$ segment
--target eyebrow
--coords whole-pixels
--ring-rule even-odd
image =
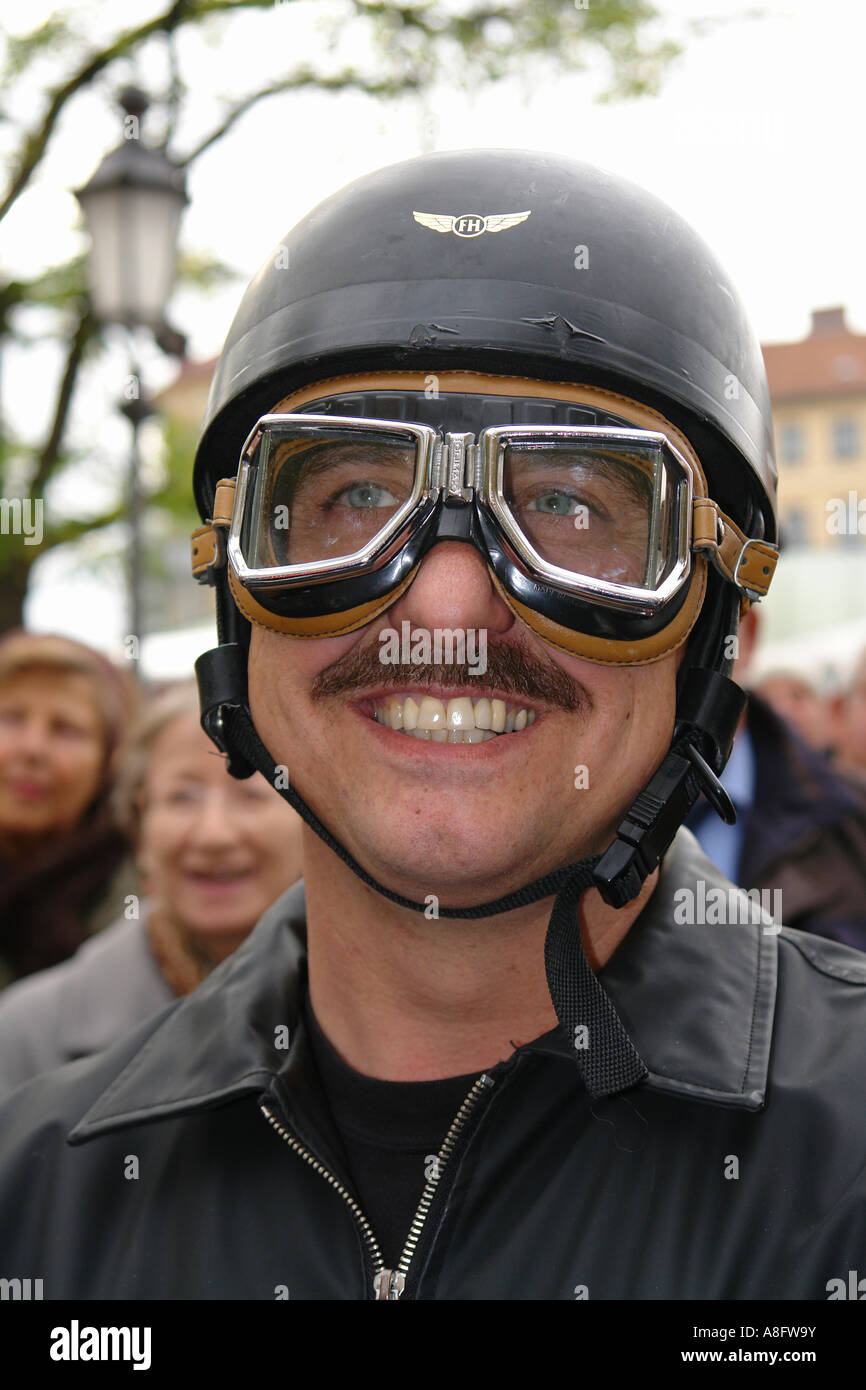
[[[301,466],[299,470],[304,476],[346,462],[360,461],[373,463],[378,466],[389,465],[404,468],[410,460],[414,463],[415,451],[413,446],[399,443],[387,444],[372,441],[355,443],[343,440],[317,442],[309,449],[294,456]],[[280,446],[278,445],[269,461],[277,461],[282,469],[291,456],[280,459]]]
[[[639,502],[652,501],[653,485],[649,476],[624,462],[600,457],[590,449],[583,449],[578,456],[572,458],[570,466],[583,465],[589,472],[589,481],[593,475],[621,482]],[[531,459],[544,452],[541,447],[528,449],[514,447],[513,452],[516,459],[523,458]],[[552,451],[554,455],[567,456],[569,451],[563,448]]]

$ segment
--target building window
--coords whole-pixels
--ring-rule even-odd
[[[833,446],[833,452],[836,458],[843,459],[849,459],[858,457],[860,453],[860,442],[858,421],[848,418],[834,419],[832,430]]]
[[[799,508],[790,508],[783,515],[781,526],[781,539],[783,544],[791,547],[804,545],[808,543],[809,535],[808,517],[805,511]]]
[[[781,426],[780,431],[780,458],[783,463],[794,463],[802,461],[804,454],[804,440],[803,431],[800,425],[788,423]]]

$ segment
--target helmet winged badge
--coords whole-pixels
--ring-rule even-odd
[[[441,233],[454,232],[455,235],[467,238],[476,237],[487,231],[493,233],[508,229],[525,221],[531,214],[531,209],[517,213],[489,215],[485,217],[478,214],[465,214],[454,216],[439,214],[430,214],[413,211],[413,217],[420,224]]]

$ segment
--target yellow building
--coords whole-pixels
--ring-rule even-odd
[[[866,336],[848,331],[842,306],[813,311],[810,335],[801,342],[765,345],[763,349],[770,387],[780,479],[779,493],[782,540],[787,547],[866,547]]]

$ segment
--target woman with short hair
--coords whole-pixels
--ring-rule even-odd
[[[128,755],[120,771],[115,796],[118,818],[128,828],[147,898],[130,895],[123,914],[68,961],[10,987],[0,998],[0,1096],[44,1070],[102,1049],[174,999],[188,993],[241,944],[268,907],[301,876],[301,819],[258,774],[245,781],[235,780],[201,728],[195,687],[184,685],[158,697],[133,733]]]
[[[69,957],[96,926],[109,919],[99,920],[100,907],[113,890],[113,880],[128,851],[127,841],[112,814],[110,797],[127,727],[138,702],[133,682],[97,651],[67,637],[14,631],[0,639],[0,986]]]

